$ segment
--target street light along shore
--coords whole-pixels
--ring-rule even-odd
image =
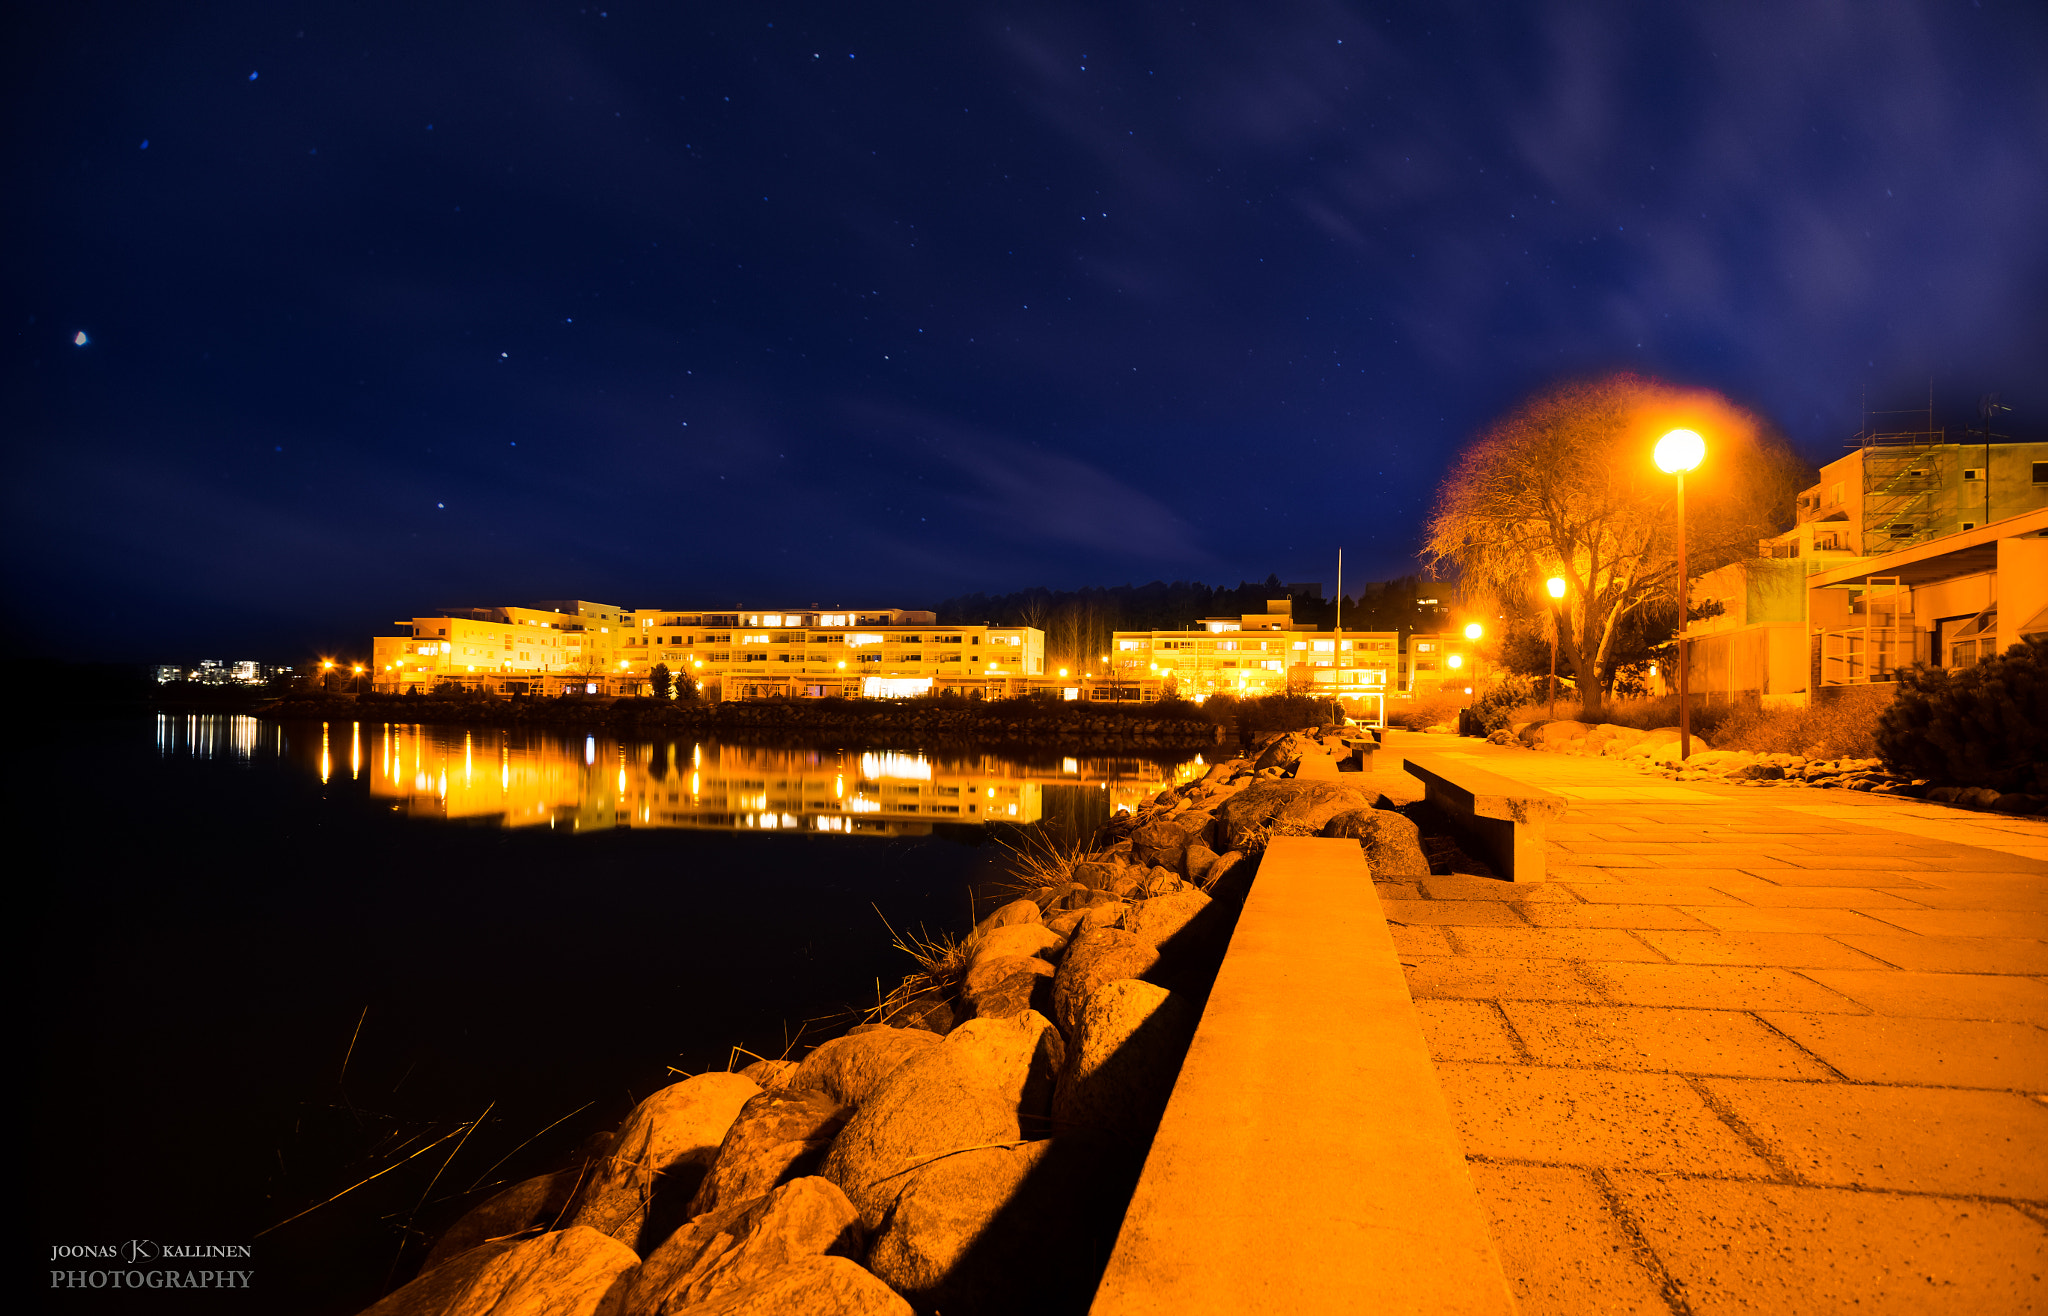
[[[1688,589],[1684,511],[1684,477],[1686,472],[1696,468],[1704,456],[1705,444],[1700,435],[1690,429],[1674,429],[1659,440],[1653,453],[1658,468],[1676,477],[1677,561],[1677,585],[1679,620],[1677,660],[1680,726],[1681,761],[1690,757],[1689,657],[1688,620]]]

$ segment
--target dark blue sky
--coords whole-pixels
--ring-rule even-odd
[[[1835,456],[1870,405],[1921,405],[1932,380],[1944,421],[1972,421],[1980,392],[2002,391],[2017,433],[2048,425],[2048,11],[2031,3],[829,6],[521,3],[457,5],[76,4],[12,10],[6,42],[7,555],[16,649],[113,658],[280,657],[352,643],[431,606],[581,596],[634,605],[931,604],[952,593],[1179,578],[1332,580],[1340,545],[1349,583],[1411,570],[1422,518],[1452,453],[1491,417],[1558,376],[1622,366],[1724,391],[1778,423],[1814,461]]]

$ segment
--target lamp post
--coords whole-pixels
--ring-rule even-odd
[[[1684,474],[1697,467],[1704,455],[1704,441],[1695,431],[1675,428],[1659,440],[1654,451],[1654,459],[1659,468],[1676,477],[1677,563],[1677,585],[1679,624],[1677,659],[1680,708],[1681,761],[1690,757],[1689,662],[1689,640],[1686,636],[1688,597],[1684,512]]]
[[[1556,682],[1556,663],[1560,624],[1558,615],[1557,602],[1562,599],[1566,588],[1566,583],[1561,577],[1553,576],[1546,581],[1546,591],[1550,597],[1549,613],[1552,624],[1550,628],[1550,668],[1547,682],[1548,712],[1548,720],[1555,720]]]

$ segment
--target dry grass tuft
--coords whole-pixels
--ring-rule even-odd
[[[1280,836],[1312,836],[1316,834],[1316,829],[1298,823],[1263,823],[1254,825],[1243,832],[1236,848],[1249,857],[1262,853],[1272,838]]]
[[[1015,898],[1030,898],[1044,906],[1045,898],[1042,893],[1048,889],[1064,894],[1077,879],[1075,870],[1091,857],[1086,841],[1074,835],[1063,835],[1039,825],[998,837],[998,843],[1007,851],[1003,861],[1004,874],[997,882],[998,891]]]
[[[1739,709],[1726,717],[1710,740],[1714,748],[1803,755],[1816,759],[1879,758],[1876,735],[1879,718],[1888,699],[1888,690],[1883,698],[1845,698],[1804,708]]]

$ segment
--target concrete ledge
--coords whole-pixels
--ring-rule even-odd
[[[1440,753],[1407,755],[1405,770],[1425,783],[1425,799],[1445,814],[1462,842],[1493,866],[1502,877],[1518,883],[1545,880],[1545,829],[1548,821],[1564,815],[1567,803],[1562,797]]]
[[[1444,1100],[1362,852],[1356,841],[1278,836],[1266,851],[1140,1178],[1090,1314],[1397,1312],[1512,1316],[1514,1306]]]

